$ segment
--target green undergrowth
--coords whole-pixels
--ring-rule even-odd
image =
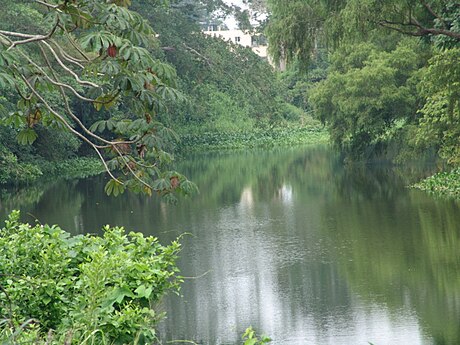
[[[0,184],[15,184],[15,185],[31,183],[40,180],[62,179],[83,178],[100,174],[104,170],[100,160],[96,158],[84,157],[80,157],[56,161],[36,160],[26,163],[19,162],[13,154],[1,156],[0,159]]]
[[[181,281],[175,261],[181,246],[177,240],[166,246],[161,245],[156,238],[133,232],[127,234],[123,228],[105,226],[103,236],[86,235],[73,236],[56,226],[38,224],[33,226],[19,222],[19,211],[14,211],[5,222],[5,227],[0,230],[0,344],[149,344],[157,341],[156,324],[163,314],[155,312],[155,307],[165,293],[169,291],[178,292]]]
[[[99,159],[95,158],[85,157],[78,157],[80,158],[70,159],[62,161],[41,164],[40,167],[43,173],[43,175],[51,177],[74,178],[82,178],[97,175],[103,172],[104,170],[102,163]]]
[[[457,198],[460,198],[460,167],[449,172],[444,172],[438,173],[432,176],[425,179],[418,183],[413,185],[412,187],[431,193],[435,195],[445,196]]]
[[[178,148],[180,152],[185,151],[219,150],[230,149],[240,149],[260,147],[289,146],[308,144],[327,143],[329,137],[325,129],[319,126],[311,126],[307,127],[291,127],[263,129],[244,130],[231,132],[208,132],[185,134],[181,135],[181,140]]]

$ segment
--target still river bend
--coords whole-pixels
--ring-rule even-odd
[[[345,167],[326,146],[289,149],[277,149],[191,155],[177,168],[200,186],[200,193],[191,199],[181,200],[177,206],[167,205],[158,200],[127,194],[117,198],[109,198],[103,193],[104,177],[63,182],[15,191],[1,190],[0,219],[13,208],[20,208],[25,219],[57,224],[73,233],[96,232],[105,224],[119,225],[159,237],[164,243],[185,232],[192,234],[182,238],[183,249],[179,263],[181,274],[187,277],[182,289],[182,297],[168,296],[160,308],[167,312],[167,318],[159,328],[165,341],[190,339],[200,344],[236,344],[248,325],[272,337],[275,345],[371,344],[379,345],[460,344],[460,202],[437,198],[406,188],[408,184],[434,171],[435,167],[414,166],[401,168],[380,165]]]

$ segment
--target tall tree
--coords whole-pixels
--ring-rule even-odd
[[[351,40],[363,38],[376,28],[382,28],[397,31],[406,35],[421,37],[438,37],[443,44],[457,44],[460,40],[460,4],[454,0],[413,0],[409,1],[397,0],[382,1],[368,0],[292,0],[287,3],[281,0],[268,0],[269,7],[271,14],[268,30],[269,39],[275,58],[286,57],[291,59],[295,57],[307,61],[311,53],[315,42],[321,34],[326,33],[329,40],[336,44],[346,39]]]
[[[272,12],[267,31],[272,53],[276,59],[285,58],[292,63],[296,63],[305,69],[318,43],[332,53],[327,78],[308,90],[309,98],[316,115],[326,124],[333,140],[340,148],[355,157],[384,148],[391,141],[401,143],[408,149],[435,147],[441,156],[454,163],[459,163],[458,142],[458,86],[460,79],[458,73],[458,48],[460,44],[460,4],[454,0],[392,0],[386,1],[364,0],[294,0],[287,3],[280,0],[268,0],[269,7]]]
[[[171,196],[172,191],[188,192],[193,186],[180,174],[166,170],[164,165],[172,159],[165,151],[167,139],[173,135],[155,118],[163,111],[164,101],[180,99],[180,95],[175,88],[175,72],[172,67],[153,58],[149,50],[158,44],[155,34],[148,22],[137,13],[129,10],[130,0],[87,1],[51,0],[23,0],[25,8],[33,12],[40,26],[23,26],[18,23],[18,29],[2,21],[0,32],[0,88],[15,91],[19,98],[17,111],[2,113],[4,123],[15,126],[19,129],[18,140],[23,143],[32,143],[37,137],[36,124],[60,128],[71,133],[86,143],[97,153],[111,178],[106,187],[107,193],[116,195],[128,188],[136,192],[154,193]],[[89,126],[71,106],[76,99],[99,111],[106,110],[106,119]]]

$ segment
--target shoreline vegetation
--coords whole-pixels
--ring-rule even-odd
[[[268,129],[257,129],[219,132],[215,131],[206,131],[202,132],[194,131],[182,134],[178,149],[179,153],[183,152],[198,151],[227,150],[281,146],[289,146],[315,144],[327,144],[329,138],[326,129],[319,125],[311,125],[302,127],[289,125],[284,127],[272,127]]]
[[[17,185],[21,185],[33,183],[41,181],[46,181],[54,179],[64,179],[83,178],[97,175],[104,172],[103,165],[99,159],[91,157],[78,157],[55,161],[38,160],[26,163],[18,161],[14,155],[14,160],[10,162],[0,160],[2,167],[0,170],[0,186]]]
[[[182,153],[194,151],[230,150],[263,147],[286,146],[317,144],[325,144],[329,141],[327,132],[321,125],[312,125],[301,127],[291,125],[286,126],[272,127],[268,129],[247,129],[239,131],[211,131],[199,132],[195,130],[190,133],[183,129],[178,131],[182,133],[175,152],[180,156]],[[0,185],[23,185],[58,178],[63,179],[84,178],[98,175],[105,172],[101,161],[95,157],[78,157],[55,161],[38,160],[27,163],[19,162],[15,156],[11,155],[11,162],[4,161],[0,170]]]
[[[196,129],[189,130],[185,128],[179,129],[180,139],[176,147],[176,153],[179,157],[185,153],[192,152],[227,150],[239,150],[255,148],[284,147],[304,145],[325,144],[330,143],[329,135],[326,129],[320,125],[312,124],[301,127],[290,124],[283,127],[279,126],[266,129],[256,128],[237,131],[216,131],[210,130],[200,131]],[[105,172],[99,159],[94,157],[78,157],[55,161],[38,160],[28,163],[21,163],[15,159],[10,162],[3,162],[0,172],[0,186],[23,185],[52,180],[57,178],[62,179],[84,178],[98,175]],[[460,168],[455,168],[450,171],[444,171],[428,177],[409,187],[426,192],[436,196],[460,199]]]
[[[81,344],[101,345],[112,344],[153,344],[160,340],[160,335],[157,331],[158,322],[164,318],[166,314],[157,311],[159,303],[167,293],[179,294],[181,285],[185,278],[181,277],[176,262],[181,249],[180,236],[167,245],[160,244],[157,238],[137,232],[128,232],[122,227],[104,226],[102,236],[90,234],[74,236],[57,226],[21,223],[19,211],[12,211],[0,230],[0,344]],[[272,341],[268,336],[259,335],[250,325],[241,337],[242,345],[263,345]]]
[[[449,197],[453,198],[460,199],[460,168],[456,168],[449,172],[445,171],[426,178],[410,187],[421,190],[429,193],[436,196]]]

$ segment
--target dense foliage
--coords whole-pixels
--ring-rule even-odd
[[[456,168],[449,172],[441,172],[429,177],[414,185],[413,187],[423,190],[436,195],[453,197],[456,198],[460,198],[460,169]]]
[[[420,121],[420,125],[416,136],[419,144],[427,146],[435,144],[439,149],[440,156],[449,162],[459,166],[460,162],[460,55],[460,47],[451,49],[444,50],[433,56],[430,60],[428,65],[421,70],[421,76],[422,80],[419,86],[421,94],[425,101],[419,112],[421,116]]]
[[[285,92],[272,67],[248,48],[214,37],[207,36],[201,33],[199,20],[202,8],[199,1],[178,1],[171,1],[171,7],[167,10],[144,1],[133,3],[133,7],[148,18],[161,40],[161,46],[156,53],[160,58],[165,60],[175,67],[178,77],[178,87],[188,100],[180,104],[169,104],[169,117],[163,120],[174,128],[183,128],[182,132],[187,131],[198,132],[202,131],[229,132],[258,128],[288,120],[298,120],[304,113],[286,102]]]
[[[375,43],[362,43],[350,46],[346,51],[342,50],[335,53],[331,58],[331,63],[327,79],[320,82],[311,90],[309,98],[314,108],[316,116],[324,123],[328,124],[333,142],[352,157],[368,157],[384,149],[381,143],[396,139],[400,133],[400,129],[404,124],[412,123],[416,115],[416,107],[417,97],[413,74],[423,61],[417,53],[417,48],[414,42],[402,41],[390,52],[381,51]]]
[[[114,179],[108,183],[106,190],[116,195],[128,188],[137,192],[168,194],[175,192],[191,192],[194,188],[181,174],[168,170],[172,160],[171,151],[177,138],[167,127],[183,133],[199,134],[205,132],[223,133],[228,137],[241,130],[258,132],[276,126],[309,122],[312,118],[286,94],[284,85],[270,65],[247,48],[201,34],[200,23],[212,18],[215,10],[225,13],[232,11],[241,19],[245,14],[235,7],[216,0],[196,1],[181,0],[161,1],[110,1],[106,4],[94,1],[71,4],[60,1],[44,2],[31,0],[19,2],[8,0],[0,14],[3,56],[1,82],[0,159],[9,164],[0,183],[30,181],[46,174],[42,167],[44,161],[56,162],[90,154],[104,159],[106,168]],[[259,7],[263,4],[255,2],[254,6]]]
[[[260,129],[245,131],[226,132],[222,133],[216,132],[200,132],[182,135],[179,146],[181,152],[188,151],[203,151],[229,149],[239,149],[259,147],[274,147],[285,146],[285,147],[303,144],[312,144],[327,143],[329,138],[326,131],[316,124],[303,127],[293,127]]]
[[[151,51],[157,43],[154,32],[145,19],[128,8],[130,1],[89,1],[73,3],[66,1],[32,1],[17,2],[7,1],[6,12],[25,12],[20,17],[30,14],[36,19],[34,23],[25,22],[25,27],[1,28],[0,33],[0,86],[18,100],[13,108],[7,105],[2,113],[2,123],[12,131],[17,130],[16,137],[19,144],[32,144],[36,142],[42,127],[62,130],[81,140],[97,154],[111,178],[106,187],[107,192],[115,195],[127,189],[148,194],[155,192],[166,195],[176,192],[189,193],[193,188],[183,175],[166,170],[172,158],[166,153],[168,142],[175,137],[156,118],[163,111],[165,102],[179,99],[180,95],[175,88],[175,73],[172,67],[152,57]],[[90,106],[101,114],[95,123],[88,123],[88,117],[83,118],[85,114],[76,110]]]
[[[180,246],[177,241],[168,246],[161,246],[155,237],[145,237],[139,233],[126,234],[123,228],[105,227],[103,236],[72,236],[56,226],[23,224],[18,221],[19,213],[13,212],[0,232],[0,327],[0,340],[17,342],[40,341],[51,328],[56,332],[48,334],[48,343],[80,344],[86,342],[126,344],[140,342],[151,342],[156,338],[155,325],[161,315],[154,312],[154,306],[167,291],[177,291],[180,280],[175,262]]]
[[[315,116],[326,124],[334,144],[350,158],[355,160],[366,159],[383,155],[401,161],[423,152],[436,151],[439,156],[454,164],[459,163],[459,87],[460,7],[456,1],[363,1],[349,0],[325,1],[293,0],[287,5],[281,0],[268,0],[272,12],[267,31],[273,54],[279,59],[287,59],[292,69],[305,70],[323,59],[325,50],[328,56],[327,63],[318,79],[313,80],[309,77],[297,78],[292,88],[299,89],[304,83],[304,98]]]

